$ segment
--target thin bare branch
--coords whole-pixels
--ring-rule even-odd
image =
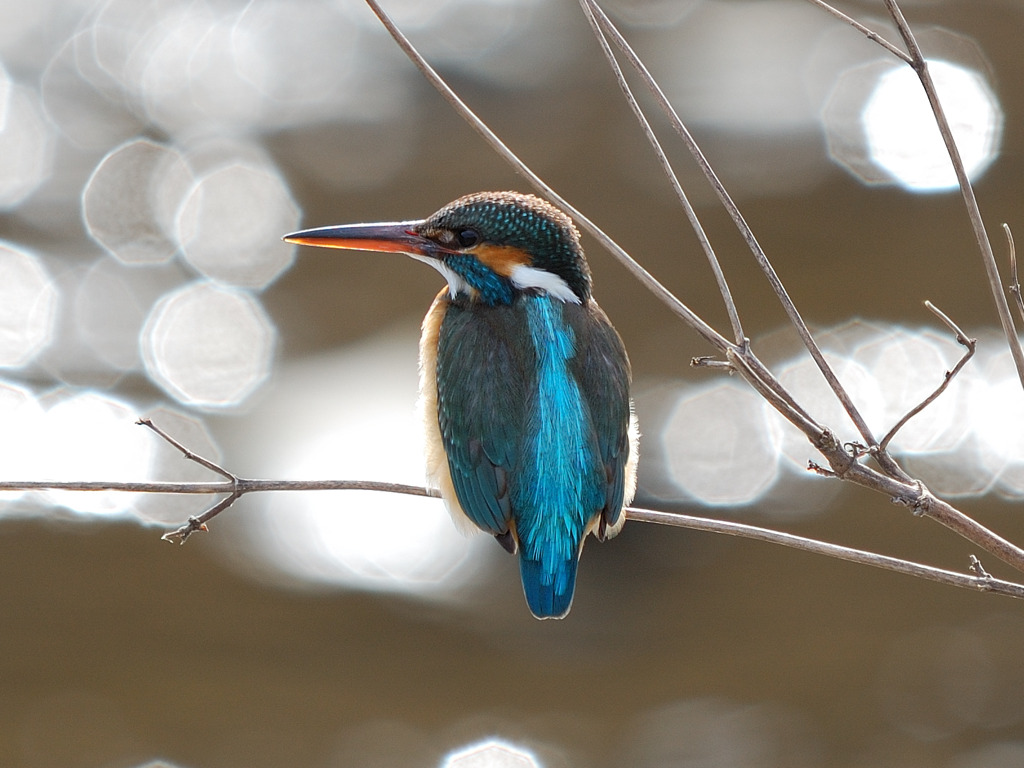
[[[894,56],[909,64],[913,64],[910,56],[878,33],[874,31],[830,5],[822,0],[807,0],[812,4],[824,10],[836,18],[858,30],[869,40],[881,46]]]
[[[734,223],[779,300],[789,320],[817,366],[863,438],[870,445],[876,444],[870,428],[824,356],[778,275],[735,202],[729,194],[678,114],[649,70],[611,20],[593,0],[586,0],[601,28],[626,58],[650,92],[691,154],[698,168],[704,176]],[[887,471],[898,476],[907,477],[891,458],[882,452],[877,458]]]
[[[948,503],[934,496],[923,484],[919,484],[921,489],[920,495],[917,501],[909,506],[917,514],[926,515],[1012,566],[1019,571],[1024,571],[1024,553],[1019,547],[981,525]]]
[[[153,423],[151,419],[147,418],[140,418],[135,424],[146,427],[162,438],[165,441],[182,453],[184,458],[194,462],[232,481],[237,479],[234,475],[212,461],[205,458],[194,453],[182,444]]]
[[[1003,331],[1021,383],[1024,388],[1024,350],[1021,346],[999,274],[993,251],[973,188],[968,176],[946,115],[938,96],[927,62],[912,30],[906,20],[896,0],[883,0],[911,56],[910,64],[919,77],[953,166],[980,254]]]
[[[965,352],[954,368],[945,372],[942,383],[927,397],[920,403],[908,412],[892,427],[879,444],[878,451],[887,451],[888,444],[905,424],[935,401],[947,388],[952,381],[974,355],[977,347],[977,340],[966,336],[963,332],[949,317],[926,299],[925,306],[944,322],[954,333],[956,342],[965,347]]]
[[[69,491],[114,491],[175,494],[227,494],[200,515],[189,517],[186,523],[176,529],[166,532],[161,538],[166,541],[177,541],[182,545],[194,533],[208,530],[207,522],[230,507],[245,494],[253,492],[311,490],[368,490],[429,496],[437,496],[436,492],[404,484],[364,481],[278,481],[241,478],[213,461],[193,452],[146,417],[135,422],[146,427],[182,453],[183,457],[225,478],[222,482],[191,483],[187,482],[140,482],[62,481],[0,482],[0,491],[52,490]]]
[[[857,460],[860,451],[851,451],[827,428],[811,443],[827,460],[829,465],[827,469],[814,462],[809,462],[808,468],[820,475],[847,481],[887,496],[895,504],[908,508],[917,516],[929,517],[1020,571],[1024,572],[1024,550],[990,530],[941,499],[935,497],[923,483],[915,479],[903,480],[871,468]],[[746,374],[745,359],[736,357],[737,371]],[[754,386],[774,407],[778,405],[765,390]],[[800,426],[800,422],[793,420],[794,425]],[[809,437],[813,433],[806,431]]]
[[[208,530],[207,522],[231,506],[244,493],[239,488],[239,478],[211,460],[194,453],[154,424],[149,418],[142,418],[136,423],[148,428],[181,452],[186,460],[190,460],[228,479],[232,489],[227,496],[217,502],[200,515],[189,517],[186,524],[173,531],[165,533],[161,538],[166,541],[172,542],[176,540],[181,546],[195,532]]]
[[[1007,240],[1008,248],[1008,255],[1011,271],[1011,282],[1009,289],[1014,298],[1018,313],[1024,321],[1024,299],[1022,296],[1015,253],[1015,247],[1011,229],[1005,221],[1002,225]]]
[[[958,587],[986,591],[1024,599],[1024,585],[996,579],[983,572],[979,572],[972,559],[971,569],[979,575],[973,576],[944,570],[905,560],[741,523],[634,507],[625,510],[628,519],[638,521],[730,535],[777,544],[800,550],[906,574]],[[164,534],[162,539],[183,542],[198,530],[206,530],[205,522],[228,507],[243,494],[270,491],[367,490],[437,498],[438,492],[426,488],[402,484],[371,481],[313,480],[255,480],[235,477],[235,481],[204,483],[177,483],[173,482],[125,483],[107,481],[69,482],[56,481],[0,482],[0,490],[124,491],[181,494],[209,493],[214,494],[228,492],[229,496],[221,500],[202,515],[191,517],[179,528]]]
[[[987,571],[984,568],[979,558],[972,554],[969,559],[970,561],[969,570],[984,578],[991,578]]]
[[[778,403],[768,399],[784,417],[803,431],[806,436],[815,444],[825,430],[793,397],[760,360],[752,353],[749,348],[741,353],[732,354],[734,368],[738,364],[736,360],[742,357],[742,372],[747,380],[752,383],[759,392],[763,389],[771,392],[773,397],[778,398]]]
[[[181,546],[193,533],[201,531],[206,533],[209,529],[205,522],[230,507],[241,495],[235,492],[216,503],[200,516],[190,516],[185,524],[175,530],[167,532],[161,536],[161,540],[171,542],[177,541]]]
[[[709,356],[696,356],[691,358],[690,363],[691,367],[726,370],[730,374],[735,373],[735,367],[727,361],[723,360],[718,360]]]
[[[914,69],[920,80],[954,169],[983,264],[1002,329],[1022,385],[1024,387],[1024,354],[1003,289],[990,240],[971,184],[929,70],[928,64],[912,30],[896,0],[883,0],[909,53],[904,53],[876,33],[821,0],[808,1],[850,24]]]
[[[792,402],[792,398],[773,376],[747,348],[731,348],[726,353],[727,359],[762,396],[793,423],[802,429],[827,459],[835,476],[889,494],[894,500],[911,508],[917,513],[932,517],[967,539],[987,549],[1019,570],[1024,570],[1024,551],[989,530],[935,497],[920,483],[910,478],[888,453],[877,449],[877,444],[863,419],[828,364],[741,214],[660,88],[643,63],[604,13],[591,2],[591,7],[603,30],[623,53],[651,91],[691,153],[747,242],[815,361],[866,442],[869,451],[885,472],[880,474],[858,462],[828,430],[824,430]]]
[[[698,217],[682,187],[674,170],[650,123],[629,86],[609,42],[595,16],[593,0],[580,0],[580,4],[605,57],[615,76],[625,99],[642,129],[677,197],[711,268],[727,311],[733,331],[734,341],[740,346],[747,342],[738,311],[726,278],[714,250]]]
[[[356,480],[295,480],[253,479],[237,477],[233,480],[206,482],[148,481],[112,481],[0,480],[0,492],[45,491],[49,490],[73,492],[123,492],[183,495],[230,494],[237,488],[242,494],[277,491],[287,492],[300,491],[345,491],[358,490],[437,497],[437,492],[406,484],[380,481]]]
[[[971,554],[969,568],[978,574],[973,576],[968,574],[945,570],[901,559],[846,547],[786,533],[740,523],[644,509],[628,508],[628,519],[735,536],[773,543],[846,561],[898,572],[953,586],[980,591],[991,592],[1024,599],[1024,585],[995,579],[981,569],[977,571],[980,561]]]

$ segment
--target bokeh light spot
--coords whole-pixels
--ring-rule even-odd
[[[52,336],[56,316],[57,292],[51,280],[37,257],[7,244],[0,243],[0,274],[3,278],[0,282],[0,367],[19,367],[25,365],[48,344]]]
[[[442,505],[437,500],[400,495],[389,498],[374,492],[347,491],[311,493],[286,500],[286,512],[279,503],[272,506],[279,512],[270,517],[276,564],[303,579],[342,584],[363,589],[418,593],[451,589],[450,578],[458,574],[470,551],[470,540],[459,533]],[[412,421],[409,409],[385,412],[365,404],[362,416],[346,420],[307,445],[289,476],[322,477],[386,477],[377,457],[387,452],[392,478],[397,467],[422,468],[422,455],[415,435],[407,434]]]
[[[783,0],[741,0],[728,3],[706,3],[697,9],[682,28],[688,35],[687,45],[678,45],[680,28],[673,29],[668,44],[662,51],[673,77],[665,84],[668,95],[699,123],[755,136],[768,136],[813,129],[817,124],[818,107],[810,97],[801,74],[815,42],[829,27],[828,19],[801,5]]]
[[[923,91],[916,75],[910,68],[901,66],[883,75],[866,105],[862,117],[866,131],[870,154],[878,165],[890,172],[899,183],[911,190],[924,191],[952,188],[956,186],[955,174]],[[943,61],[931,61],[929,68],[944,107],[968,175],[974,180],[988,166],[998,150],[1002,126],[1002,115],[996,98],[979,74]]]
[[[262,288],[273,280],[292,263],[295,247],[281,243],[281,235],[298,227],[300,212],[280,174],[246,164],[233,164],[213,171],[199,179],[180,210],[177,228],[178,238],[186,258],[195,268],[210,278],[244,287]]]
[[[851,69],[840,78],[824,113],[825,126],[832,157],[865,183],[895,183],[915,192],[940,191],[956,187],[957,183],[952,164],[919,80],[911,67],[874,64]],[[999,101],[981,74],[969,68],[942,60],[929,60],[929,68],[968,176],[974,181],[986,170],[998,153],[1001,141],[1003,116]]]
[[[1006,428],[1024,418],[1024,400],[1014,366],[1002,340],[990,335],[979,338],[975,358],[950,384],[943,394],[901,428],[890,447],[914,476],[925,477],[930,487],[945,496],[981,496],[993,489],[1011,498],[1024,497],[1024,442],[1020,430]],[[881,439],[906,413],[937,387],[963,351],[951,338],[942,337],[930,329],[916,331],[855,321],[817,335],[819,344],[877,439]],[[863,441],[814,364],[804,357],[779,365],[779,379],[816,420],[832,429],[842,441]],[[782,451],[795,468],[803,469],[816,453],[804,436],[770,411],[783,433]]]
[[[242,403],[259,388],[269,375],[276,338],[276,330],[258,301],[245,292],[221,287],[207,282],[197,282],[185,286],[161,299],[153,309],[142,331],[142,352],[147,374],[179,402],[204,407],[232,407]]]
[[[247,550],[245,566],[249,572],[257,561],[267,563],[269,577],[280,580],[282,575],[303,583],[399,593],[449,601],[460,598],[460,587],[481,581],[480,554],[497,549],[489,537],[459,533],[440,500],[400,494],[353,490],[264,495],[258,518],[249,520],[239,535]],[[241,458],[268,476],[292,478],[351,478],[423,485],[424,465],[421,422],[415,411],[417,380],[415,330],[407,327],[401,335],[385,336],[323,356],[288,365],[277,375],[275,393],[247,415],[246,424],[252,435],[273,441],[275,451],[258,450]]]
[[[140,94],[151,120],[173,135],[202,124],[222,130],[251,125],[260,119],[263,107],[261,94],[238,74],[232,52],[232,42],[235,14],[221,12],[208,5],[166,5],[158,9],[154,23],[145,33],[145,43],[137,48],[129,62],[129,75]]]
[[[281,113],[283,107],[294,109],[324,103],[336,103],[346,87],[351,85],[353,69],[359,62],[360,44],[365,32],[344,15],[340,3],[300,4],[278,0],[247,4],[232,29],[231,50],[235,68],[242,79]]]
[[[696,6],[680,1],[668,4],[642,3],[647,13],[669,4],[674,11],[688,14],[680,24],[647,31],[655,44],[645,56],[646,63],[661,81],[666,94],[690,128],[697,131],[704,152],[714,159],[716,173],[729,182],[731,192],[773,196],[811,187],[830,169],[820,150],[819,117],[824,95],[811,87],[807,71],[822,67],[814,52],[832,24],[827,17],[804,4],[787,0],[735,0],[731,2],[705,2]],[[703,182],[687,185],[688,194],[704,195]],[[630,153],[620,153],[624,165],[637,163]],[[640,173],[662,182],[661,176],[648,169]],[[638,174],[627,167],[624,172],[632,177]]]
[[[850,418],[837,399],[815,363],[807,357],[781,367],[778,379],[810,415],[820,423],[828,425],[842,441],[855,441],[860,437]],[[884,400],[876,380],[871,372],[850,358],[845,350],[838,353],[829,351],[827,346],[822,345],[830,365],[868,423],[872,425],[883,423]],[[782,434],[782,452],[794,465],[802,470],[807,466],[808,459],[816,457],[816,453],[804,435],[786,422]],[[772,407],[763,405],[772,418],[782,419]]]
[[[1024,431],[1010,426],[1022,423],[1024,416],[1024,398],[1009,351],[1003,351],[991,358],[981,374],[972,378],[964,419],[970,426],[977,441],[977,448],[974,459],[982,476],[997,479],[1001,490],[1016,498],[1024,497]]]
[[[45,454],[36,458],[40,466],[45,466],[49,478],[68,481],[87,480],[137,481],[147,475],[151,465],[154,443],[150,434],[136,424],[137,411],[121,401],[93,392],[68,395],[57,394],[57,402],[47,410],[43,429]],[[48,491],[44,494],[53,504],[62,505],[78,514],[117,514],[129,511],[137,501],[138,494],[121,492]]]
[[[98,165],[84,188],[82,202],[84,223],[90,235],[116,258],[126,263],[158,263],[169,259],[177,252],[177,244],[168,234],[168,227],[187,190],[191,185],[191,175],[180,153],[173,149],[146,139],[136,139],[109,152]]]
[[[55,344],[61,357],[69,359],[76,351],[80,354],[88,350],[96,356],[96,364],[119,371],[135,370],[141,366],[139,343],[140,333],[150,308],[164,294],[182,284],[183,270],[175,263],[141,269],[127,265],[111,257],[102,257],[77,276],[69,290],[73,295],[73,312],[65,314],[67,325],[73,325],[73,329],[66,329]],[[53,350],[49,350],[46,356],[48,362],[53,362]]]
[[[20,86],[12,86],[6,100],[7,106],[0,128],[0,209],[14,209],[33,193],[52,173],[54,128],[45,117],[36,93]]]
[[[638,28],[664,29],[673,27],[683,20],[706,0],[606,0],[603,5],[607,12],[631,27]]]
[[[94,27],[89,27],[70,38],[51,59],[42,75],[40,85],[43,102],[47,113],[57,126],[64,137],[77,147],[87,150],[104,151],[138,133],[143,127],[138,115],[132,113],[125,101],[123,91],[106,77],[96,61],[96,36],[100,32]]]
[[[441,764],[441,768],[542,768],[542,765],[535,755],[530,751],[499,739],[488,739],[455,751],[446,756]]]
[[[9,76],[6,70],[0,61],[0,131],[5,125],[10,101],[12,84]]]
[[[37,399],[28,389],[8,382],[0,381],[0,422],[3,426],[3,439],[0,443],[0,466],[5,477],[23,479],[42,479],[49,467],[37,460],[45,457],[45,452],[41,449],[40,442],[44,413]],[[21,497],[25,493],[12,491],[0,494],[0,499],[8,501]],[[0,505],[0,513],[10,513],[13,509]]]
[[[888,429],[934,391],[945,371],[952,369],[962,349],[952,340],[926,331],[917,332],[895,327],[889,334],[879,334],[875,341],[866,341],[855,351],[854,358],[872,373],[885,397],[885,411],[880,423]],[[948,451],[961,444],[969,427],[967,420],[958,417],[968,405],[966,396],[971,372],[965,372],[945,393],[903,426],[890,444],[893,451],[903,454]]]
[[[565,55],[571,49],[566,44],[564,21],[560,4],[537,0],[446,0],[442,2],[424,3],[407,1],[395,4],[391,12],[399,27],[416,35],[418,48],[427,59],[446,68],[458,69],[463,76],[508,88],[551,87],[573,72],[573,60]]]
[[[654,414],[664,430],[655,435],[647,428],[645,457],[641,464],[645,493],[664,500],[677,499],[680,492],[705,505],[758,503],[758,512],[785,515],[821,510],[829,490],[807,497],[804,482],[821,482],[807,471],[808,461],[820,462],[820,455],[804,434],[741,384],[730,381],[710,386],[663,385],[637,390],[637,406]],[[979,336],[976,354],[938,397],[901,426],[887,446],[912,476],[924,478],[930,488],[946,497],[979,497],[993,491],[1009,499],[1024,499],[1024,430],[1007,427],[1024,421],[1024,398],[1012,359],[1002,339],[989,332]],[[934,392],[963,354],[963,347],[934,328],[916,329],[854,321],[816,333],[818,344],[876,440],[881,440],[902,418]],[[862,443],[864,439],[814,363],[804,353],[773,365],[780,382],[816,422],[830,429],[842,443]],[[760,346],[763,360],[774,355],[769,338]]]
[[[669,475],[683,492],[706,504],[743,504],[758,500],[774,482],[779,471],[777,434],[765,421],[760,398],[749,389],[727,382],[680,398],[665,423],[662,439]]]
[[[8,0],[0,4],[0,50],[9,50],[16,49],[19,43],[32,36],[42,28],[52,26],[53,7],[60,0]],[[34,41],[34,48],[40,44]]]

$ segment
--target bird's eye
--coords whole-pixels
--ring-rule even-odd
[[[471,229],[462,229],[455,234],[457,242],[461,248],[470,248],[478,243],[480,239],[479,233],[475,230]]]

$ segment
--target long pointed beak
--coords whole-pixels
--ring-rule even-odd
[[[434,242],[416,233],[415,228],[421,221],[398,222],[329,226],[298,231],[284,236],[283,240],[303,245],[352,250],[401,253],[415,257],[433,257],[442,249]]]

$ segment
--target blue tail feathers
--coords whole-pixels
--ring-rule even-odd
[[[562,618],[568,614],[573,600],[576,580],[578,559],[574,557],[568,560],[557,562],[554,569],[540,560],[529,559],[520,550],[520,568],[523,587],[528,606],[537,619]]]

